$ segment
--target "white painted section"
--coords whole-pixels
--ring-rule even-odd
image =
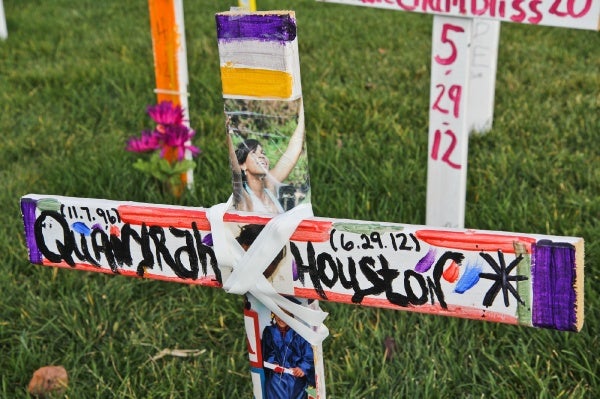
[[[260,342],[259,337],[256,337],[255,330],[255,324],[253,318],[245,315],[244,317],[245,329],[247,335],[248,341],[248,345],[250,346],[249,357],[250,362],[254,362],[255,363],[259,361],[258,356],[258,352],[257,343]]]
[[[251,370],[251,377],[253,389],[253,398],[256,399],[263,399],[263,393],[261,388],[262,384],[262,382],[261,375]]]
[[[219,49],[220,65],[241,68],[256,68],[281,71],[287,72],[290,61],[290,47],[281,42],[265,41],[250,39],[221,39],[218,44]]]
[[[485,133],[492,129],[493,122],[495,89],[495,85],[497,66],[497,60],[500,32],[500,22],[491,20],[479,19],[474,19],[471,32],[470,83],[469,81],[468,101],[469,133]]]

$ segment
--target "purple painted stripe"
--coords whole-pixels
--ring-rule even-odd
[[[217,33],[218,39],[255,39],[267,41],[278,41],[282,42],[289,41],[293,41],[296,37],[296,21],[290,14],[257,14],[235,15],[216,14]]]
[[[30,262],[36,264],[42,264],[42,255],[37,245],[35,237],[36,205],[38,201],[28,198],[23,198],[21,201],[21,208],[25,231],[26,244],[29,251]]]
[[[576,272],[575,249],[573,245],[566,243],[559,243],[546,240],[542,240],[534,244],[532,260],[533,299],[532,320],[533,325],[537,327],[551,328],[566,331],[576,331],[576,299],[575,284]]]

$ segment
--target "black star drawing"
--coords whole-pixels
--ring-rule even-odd
[[[498,258],[500,262],[500,265],[495,261],[491,255],[481,252],[480,255],[485,259],[495,272],[496,273],[480,273],[479,277],[496,281],[484,296],[483,305],[487,307],[491,306],[500,290],[502,290],[505,306],[509,307],[509,297],[508,290],[516,298],[519,303],[526,305],[520,297],[518,293],[511,283],[511,281],[520,281],[527,280],[529,277],[522,275],[510,275],[511,271],[518,265],[524,256],[520,255],[507,266],[506,265],[503,253],[499,249],[498,254]]]

